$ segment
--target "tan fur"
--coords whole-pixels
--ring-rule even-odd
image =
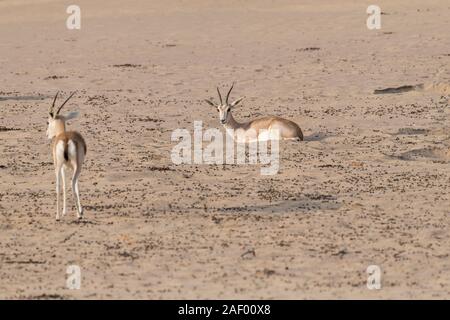
[[[56,166],[56,159],[55,157],[56,147],[59,141],[63,141],[64,145],[64,150],[66,150],[67,146],[69,140],[72,140],[75,144],[77,152],[78,157],[79,152],[78,152],[81,147],[85,156],[87,152],[87,147],[84,138],[78,132],[74,131],[69,131],[67,132],[63,132],[57,135],[53,140],[53,144],[52,146],[55,163]],[[77,157],[77,161],[79,164],[79,158]]]
[[[83,215],[83,209],[81,205],[78,187],[78,182],[81,169],[87,150],[85,141],[81,135],[75,131],[66,131],[66,127],[65,122],[78,116],[78,112],[72,112],[67,115],[59,115],[59,113],[67,101],[75,94],[73,92],[66,101],[59,107],[55,114],[55,104],[58,94],[57,93],[49,110],[48,126],[47,131],[47,137],[53,140],[52,145],[52,151],[55,168],[57,201],[56,202],[56,220],[60,220],[60,181],[62,182],[63,198],[63,208],[62,215],[66,214],[66,193],[65,172],[67,167],[73,169],[72,182],[72,189],[77,210],[77,215],[80,220]]]
[[[298,125],[292,121],[276,116],[268,116],[253,120],[248,122],[242,123],[237,122],[232,115],[231,110],[244,99],[240,98],[229,104],[228,100],[231,92],[234,86],[234,83],[229,90],[224,103],[219,88],[216,89],[219,97],[220,103],[216,104],[210,100],[206,99],[205,101],[210,105],[218,109],[220,122],[223,124],[226,129],[233,129],[238,140],[244,139],[244,141],[252,141],[255,133],[256,133],[258,139],[265,139],[260,134],[262,130],[277,133],[277,139],[293,139],[303,141],[303,135],[302,131]]]
[[[227,125],[226,127],[232,128],[236,130],[238,129],[242,129],[246,131],[252,129],[259,133],[260,130],[265,130],[278,129],[280,133],[281,139],[298,139],[303,142],[303,134],[301,128],[294,122],[280,117],[274,116],[268,116],[260,118],[244,123],[239,123],[235,120],[230,111],[229,116],[228,122],[233,125]]]

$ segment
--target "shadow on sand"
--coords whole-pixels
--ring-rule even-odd
[[[287,200],[279,201],[266,205],[262,205],[240,206],[219,208],[215,209],[220,212],[247,212],[270,213],[276,213],[280,214],[298,211],[306,211],[329,210],[336,210],[340,208],[342,204],[337,201],[337,198],[331,196],[327,196],[323,199],[315,199],[307,198],[296,200]]]
[[[27,96],[0,96],[0,101],[5,101],[9,100],[18,101],[29,101],[44,100],[50,97],[46,96],[37,96],[29,95]]]
[[[327,138],[331,137],[332,136],[325,133],[321,132],[318,132],[304,137],[304,141],[321,141]]]

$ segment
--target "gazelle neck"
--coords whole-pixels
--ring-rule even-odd
[[[227,122],[224,125],[225,128],[228,129],[233,129],[235,130],[241,128],[243,125],[234,119],[233,115],[232,115],[231,111],[229,111],[228,116]]]
[[[55,132],[55,137],[62,133],[64,133],[66,130],[65,126],[65,122],[61,120],[57,121],[56,121],[55,125],[55,129],[54,134]]]

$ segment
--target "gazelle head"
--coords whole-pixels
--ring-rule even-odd
[[[230,94],[234,86],[234,82],[233,84],[226,95],[225,103],[223,103],[222,97],[219,89],[217,86],[218,97],[219,95],[220,104],[216,104],[210,100],[206,99],[205,100],[208,104],[218,109],[219,115],[219,119],[221,123],[221,124],[225,124],[228,122],[231,115],[231,109],[235,106],[239,104],[243,99],[243,97],[240,98],[230,103],[228,101]]]
[[[48,139],[51,139],[60,133],[65,131],[65,122],[78,116],[78,112],[71,112],[64,116],[59,114],[63,107],[68,101],[75,93],[74,91],[55,112],[55,103],[59,92],[57,92],[55,96],[52,104],[49,110],[49,117],[47,123],[47,135]]]

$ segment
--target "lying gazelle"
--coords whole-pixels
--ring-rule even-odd
[[[56,210],[56,220],[60,219],[59,201],[60,195],[60,179],[62,179],[63,193],[63,208],[62,215],[66,215],[66,196],[65,173],[66,168],[73,168],[72,185],[72,189],[77,209],[77,215],[80,220],[83,214],[83,209],[80,203],[79,191],[78,186],[78,181],[82,165],[87,151],[85,142],[83,138],[78,132],[72,131],[66,131],[65,122],[78,116],[78,112],[71,112],[64,116],[59,114],[63,107],[74,94],[75,92],[69,96],[56,112],[53,111],[58,94],[57,92],[54,98],[53,103],[49,110],[49,114],[47,134],[48,138],[53,140],[52,149],[56,178],[57,205]]]
[[[237,122],[231,114],[231,109],[240,103],[244,98],[240,98],[230,103],[228,101],[229,97],[234,85],[233,83],[226,96],[225,103],[223,103],[221,94],[219,89],[217,86],[217,90],[220,101],[217,105],[210,100],[206,99],[205,101],[210,105],[216,108],[219,112],[219,118],[222,125],[224,125],[225,129],[232,129],[234,133],[233,136],[237,141],[248,142],[256,140],[260,141],[272,139],[294,140],[303,141],[303,134],[299,126],[292,121],[276,116],[268,116],[242,123]]]

